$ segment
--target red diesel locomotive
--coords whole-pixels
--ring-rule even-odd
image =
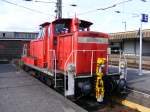
[[[51,81],[50,84],[57,88],[63,88],[65,96],[78,96],[90,94],[93,94],[99,102],[103,101],[103,98],[105,94],[105,89],[104,85],[103,78],[106,74],[107,68],[107,59],[108,39],[108,34],[100,32],[96,32],[90,31],[91,22],[86,21],[75,18],[71,19],[67,18],[68,19],[58,19],[50,23],[46,22],[40,25],[40,30],[39,35],[37,39],[31,41],[30,44],[24,46],[24,50],[23,55],[21,60],[22,60],[26,69],[31,70],[37,71],[36,74],[40,73],[40,75],[45,74],[44,76],[49,77],[47,78]]]

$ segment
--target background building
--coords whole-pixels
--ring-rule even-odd
[[[112,50],[112,54],[110,56],[110,62],[113,64],[118,64],[119,60],[119,52],[116,51],[118,50],[122,50],[124,53],[127,59],[128,65],[128,66],[133,67],[138,67],[139,65],[139,44],[140,46],[139,42],[140,38],[139,40],[139,31],[126,31],[128,32],[123,32],[111,33],[110,36],[109,43],[110,41],[110,46]],[[150,29],[146,29],[142,31],[143,33],[143,42],[142,49],[143,47],[142,51],[143,50],[142,54],[143,56],[142,60],[143,68],[148,69],[149,69],[150,63]]]
[[[29,43],[30,40],[35,39],[38,35],[38,33],[36,32],[4,32],[0,31],[0,61],[7,60],[11,60],[16,58],[20,58],[22,53],[24,43]]]
[[[110,36],[110,43],[112,50],[118,49],[122,50],[125,54],[131,55],[135,55],[135,56],[139,55],[139,31],[126,31],[128,32],[123,32],[111,33]],[[150,29],[147,29],[142,31],[143,33],[143,55],[146,56],[150,56],[150,49],[149,51],[150,43]]]
[[[35,39],[38,35],[38,33],[36,32],[4,32],[0,31],[0,40],[13,40],[11,39],[16,40],[28,40]]]

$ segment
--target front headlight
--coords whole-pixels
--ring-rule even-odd
[[[104,68],[105,66],[105,64],[102,64],[101,67]]]
[[[121,63],[120,64],[120,68],[123,69],[125,68],[125,63],[123,62]]]
[[[103,65],[100,65],[99,70],[99,72],[102,72],[105,67],[105,64],[101,64]]]

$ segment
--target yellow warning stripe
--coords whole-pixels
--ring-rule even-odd
[[[126,100],[121,100],[123,101],[119,100],[119,104],[120,103],[125,106],[126,106],[135,110],[137,110],[141,112],[150,112],[150,108],[146,107],[136,103]]]

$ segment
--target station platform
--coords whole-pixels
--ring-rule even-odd
[[[146,112],[150,112],[150,71],[146,70],[143,70],[143,75],[139,75],[139,70],[134,68],[128,68],[127,71],[127,84],[128,88],[127,88],[129,93],[128,94],[125,99],[126,100],[130,101],[136,104],[138,106],[134,108],[139,108],[141,106],[143,110],[141,110],[139,111]],[[109,72],[112,73],[117,73],[118,71],[118,67],[116,66],[110,66],[109,68]],[[144,107],[146,110],[146,111],[143,109]],[[130,103],[129,107],[131,105]]]
[[[17,69],[11,64],[0,64],[0,112],[85,112],[87,111],[83,109],[66,98],[53,90],[36,79],[23,71],[17,71]]]

